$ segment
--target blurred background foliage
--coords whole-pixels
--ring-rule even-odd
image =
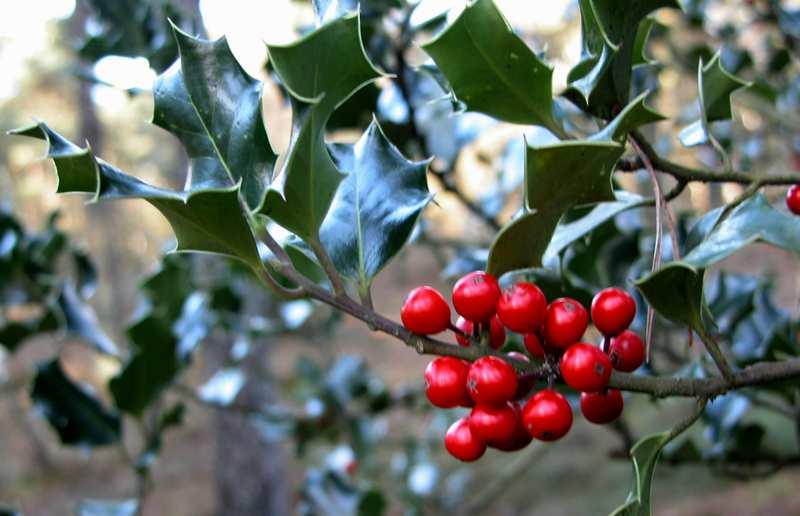
[[[138,202],[83,206],[83,199],[55,196],[51,163],[39,159],[43,146],[0,138],[0,427],[0,499],[30,514],[134,514],[141,499],[147,514],[436,514],[448,512],[506,514],[605,514],[624,499],[631,483],[627,450],[636,438],[669,425],[686,403],[629,395],[624,421],[607,430],[582,423],[557,447],[536,443],[514,457],[495,452],[478,465],[465,467],[444,456],[440,438],[455,415],[429,409],[419,398],[425,359],[321,305],[305,301],[277,302],[254,286],[246,271],[216,258],[167,255],[169,228],[157,212]],[[31,0],[0,20],[0,117],[6,130],[41,118],[75,141],[89,140],[95,153],[151,184],[180,188],[188,160],[176,140],[148,122],[152,112],[151,82],[177,55],[167,18],[189,33],[215,38],[224,35],[247,72],[265,81],[264,106],[270,139],[277,152],[287,147],[291,116],[285,94],[267,62],[265,43],[288,43],[355,1],[261,2],[210,0],[87,2]],[[460,2],[372,0],[361,2],[363,42],[373,62],[394,75],[362,90],[336,111],[328,126],[331,141],[353,143],[375,115],[388,135],[410,158],[435,156],[428,179],[436,201],[427,207],[414,243],[376,280],[373,303],[385,314],[396,314],[408,289],[424,282],[444,288],[459,274],[484,266],[493,233],[520,208],[523,134],[530,144],[548,141],[546,130],[505,124],[476,113],[463,113],[446,95],[418,45],[444,26],[447,8]],[[677,134],[698,117],[696,74],[698,58],[708,62],[718,48],[724,68],[755,84],[734,98],[734,120],[715,123],[714,134],[738,170],[800,171],[800,4],[792,1],[687,0],[683,12],[661,9],[654,18],[644,61],[634,70],[633,91],[655,90],[650,102],[672,120],[647,129],[647,135],[663,155],[693,163],[721,165],[714,146],[682,147]],[[787,385],[757,395],[745,391],[720,397],[705,411],[703,423],[668,448],[655,487],[657,514],[797,514],[798,398],[797,386]],[[731,343],[738,365],[795,354],[800,276],[791,253],[754,247],[724,261],[705,286],[720,338]],[[648,269],[654,241],[651,215],[644,210],[621,214],[566,250],[560,273],[530,271],[550,297],[566,293],[583,301],[608,284],[624,285]],[[554,92],[565,91],[569,71],[581,58],[579,2],[560,0],[536,3],[496,0],[525,42],[554,66]],[[690,239],[693,216],[736,198],[742,188],[694,183],[678,198],[682,246]],[[702,351],[686,345],[686,330],[658,320],[658,345],[651,367],[657,372],[674,372]],[[559,99],[559,115],[579,134],[595,130],[568,100]],[[648,196],[650,187],[644,174],[626,174],[620,187]],[[780,188],[765,191],[772,202],[783,196]],[[687,367],[681,374],[704,375],[699,367]],[[637,330],[645,328],[641,299]]]

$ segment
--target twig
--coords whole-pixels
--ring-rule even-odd
[[[732,369],[713,336],[703,329],[697,333],[704,344],[709,354],[725,380],[732,381],[733,377],[733,373]]]
[[[693,412],[676,425],[670,432],[667,442],[673,440],[693,425],[702,414],[708,402],[708,397],[701,397],[697,399]]]
[[[655,240],[651,270],[651,272],[655,272],[660,268],[662,257],[662,246],[663,234],[662,215],[664,210],[665,200],[660,188],[659,182],[651,162],[637,144],[634,138],[630,136],[629,141],[645,165],[651,178],[653,185],[656,217],[655,224]],[[645,339],[646,361],[649,364],[651,357],[653,329],[655,317],[655,311],[651,304],[648,304],[646,319]]]
[[[326,274],[330,282],[336,296],[343,297],[347,296],[342,279],[332,260],[318,239],[309,239],[308,243]]]
[[[699,167],[691,167],[677,163],[661,157],[647,140],[637,131],[632,131],[632,135],[644,153],[651,161],[657,171],[673,176],[677,180],[683,180],[689,182],[722,182],[743,184],[747,185],[759,180],[763,186],[788,185],[796,184],[800,179],[800,174],[779,175],[759,177],[737,171],[721,172],[712,169]],[[624,168],[617,169],[624,172],[629,171]]]

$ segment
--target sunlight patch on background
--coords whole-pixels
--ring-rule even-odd
[[[118,56],[107,56],[100,59],[94,66],[94,74],[101,81],[113,86],[124,90],[135,89],[151,89],[156,76],[155,72],[150,68],[148,60],[142,57],[137,58],[133,58]]]
[[[47,50],[51,43],[49,22],[56,19],[64,19],[71,15],[75,7],[75,0],[30,0],[22,4],[15,4],[13,8],[7,8],[0,18],[0,61],[2,68],[0,75],[0,101],[13,97],[18,93],[19,84],[27,69],[27,63],[30,57]]]
[[[264,73],[263,69],[267,53],[265,43],[274,44],[287,44],[298,38],[295,28],[301,19],[298,6],[290,0],[270,0],[266,2],[255,2],[251,0],[200,0],[200,9],[210,38],[215,39],[225,35],[233,53],[247,72],[256,77],[262,77]]]

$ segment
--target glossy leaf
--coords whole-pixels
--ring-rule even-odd
[[[180,60],[157,78],[154,87],[155,105],[153,123],[174,134],[185,147],[191,162],[191,173],[186,186],[186,190],[229,189],[241,182],[240,193],[250,210],[256,210],[261,206],[272,175],[277,156],[272,151],[263,122],[261,97],[262,83],[247,75],[233,56],[225,38],[212,42],[192,37],[174,27],[174,35],[180,50]]]
[[[174,62],[178,54],[177,46],[170,36],[169,21],[192,31],[202,30],[200,18],[177,7],[173,1],[157,2],[134,0],[88,0],[87,3],[91,9],[91,23],[87,23],[85,40],[81,42],[78,51],[80,57],[94,63],[107,56],[146,57],[153,69],[160,71],[165,69]]]
[[[477,111],[511,123],[542,125],[557,134],[564,133],[553,117],[552,83],[552,68],[541,60],[512,29],[492,0],[476,0],[468,3],[461,14],[440,34],[433,40],[423,45],[423,49],[432,57],[452,87],[455,97],[471,111]]]
[[[361,39],[358,16],[350,15],[335,20],[317,29],[289,46],[268,46],[271,63],[289,92],[293,110],[292,133],[287,152],[269,190],[261,212],[305,240],[315,239],[343,176],[336,168],[327,150],[324,139],[325,126],[333,111],[356,91],[379,77],[380,73],[366,57]]]
[[[743,366],[762,361],[777,361],[786,356],[792,356],[797,354],[797,348],[792,335],[789,315],[783,310],[776,306],[769,289],[763,288],[754,293],[752,297],[752,311],[750,315],[739,322],[733,332],[731,350],[738,364]]]
[[[120,410],[139,417],[143,412],[175,378],[183,365],[178,355],[178,341],[167,322],[151,314],[140,319],[128,329],[128,335],[136,350],[121,372],[110,380],[109,387],[116,407]]]
[[[719,52],[717,52],[705,66],[701,57],[698,66],[698,72],[697,76],[699,95],[698,101],[701,109],[701,118],[683,129],[679,134],[679,138],[684,146],[689,147],[710,142],[709,124],[718,121],[731,119],[732,115],[730,96],[739,89],[749,86],[747,82],[733,75],[723,68]]]
[[[260,267],[261,263],[247,213],[243,209],[239,199],[239,185],[225,188],[177,192],[152,186],[122,172],[94,156],[89,149],[81,149],[41,123],[11,132],[48,141],[48,157],[55,161],[59,193],[85,193],[94,195],[94,200],[137,198],[146,200],[164,215],[172,227],[177,237],[177,251],[195,251],[226,255],[240,260],[252,267]]]
[[[167,320],[173,320],[178,318],[185,302],[192,292],[192,273],[189,261],[186,256],[175,254],[163,256],[158,269],[147,276],[140,284],[140,289],[155,310]]]
[[[87,446],[93,447],[113,444],[119,441],[121,436],[121,421],[118,415],[106,409],[94,395],[71,380],[65,375],[57,358],[39,365],[32,387],[31,396],[37,408],[41,410],[59,436],[62,443],[66,445]]]
[[[641,196],[624,191],[615,191],[616,201],[603,202],[599,204],[581,218],[566,223],[562,222],[557,226],[544,254],[543,262],[548,263],[555,258],[572,243],[588,235],[599,226],[612,219],[617,215],[625,211],[641,206],[643,200]]]
[[[612,512],[612,516],[651,516],[651,486],[656,466],[664,446],[669,440],[669,432],[662,432],[645,437],[638,441],[631,450],[634,473],[634,484],[626,503]]]
[[[773,208],[762,194],[756,194],[733,209],[725,219],[719,220],[720,212],[712,212],[707,216],[709,223],[700,223],[710,230],[703,240],[686,254],[681,261],[671,262],[660,270],[648,275],[635,283],[652,307],[669,319],[689,325],[697,330],[702,330],[703,324],[707,319],[703,291],[703,273],[706,268],[733,254],[740,249],[756,242],[762,242],[800,254],[800,234],[797,230],[797,222],[792,215]]]
[[[558,144],[526,148],[525,212],[501,229],[491,248],[487,268],[489,272],[498,276],[511,270],[540,267],[542,259],[561,216],[571,207],[615,200],[611,185],[611,175],[615,164],[623,152],[623,147],[616,142],[606,141],[566,141]]]
[[[566,97],[588,111],[603,118],[610,119],[620,107],[628,104],[633,66],[643,62],[643,49],[652,24],[647,16],[660,8],[681,8],[676,0],[580,0],[582,28],[582,59],[569,73]]]
[[[408,239],[422,211],[432,197],[428,190],[426,175],[428,161],[414,162],[407,160],[385,136],[377,122],[373,122],[355,145],[333,145],[331,149],[337,168],[348,175],[339,187],[328,214],[320,230],[321,241],[342,274],[357,281],[361,291],[365,293],[374,278],[392,257],[396,255]]]
[[[102,328],[93,309],[83,300],[79,296],[72,283],[67,282],[62,288],[57,300],[57,304],[63,317],[64,330],[69,334],[77,336],[84,340],[99,352],[114,356],[118,354],[117,347]]]
[[[624,144],[627,138],[628,133],[642,126],[664,120],[668,118],[646,105],[645,100],[649,92],[644,92],[634,99],[610,122],[599,132],[591,136],[589,139],[595,141],[615,141],[619,143]]]

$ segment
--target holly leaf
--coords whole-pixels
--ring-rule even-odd
[[[747,317],[739,321],[733,332],[731,350],[738,364],[743,366],[762,361],[776,361],[781,359],[783,355],[796,355],[796,345],[793,341],[789,315],[783,310],[776,306],[772,298],[770,288],[761,288],[752,295],[752,313]]]
[[[709,142],[712,136],[708,125],[716,121],[732,119],[732,110],[730,100],[731,94],[742,88],[750,86],[749,83],[733,75],[723,68],[719,50],[705,66],[701,57],[698,63],[698,72],[697,76],[699,95],[698,100],[701,112],[701,118],[683,129],[679,134],[679,138],[684,146],[689,147]]]
[[[110,380],[109,386],[116,408],[135,416],[141,416],[144,411],[174,379],[185,363],[179,357],[178,342],[168,322],[150,313],[141,318],[128,329],[128,336],[134,347],[134,352],[131,358],[120,372]]]
[[[525,206],[523,214],[506,225],[497,236],[491,248],[487,266],[489,272],[498,276],[512,270],[542,266],[542,258],[550,242],[557,224],[564,213],[572,207],[616,200],[611,185],[611,175],[615,164],[623,152],[623,147],[619,143],[608,141],[567,141],[552,145],[527,147],[525,161],[526,178],[525,183]]]
[[[638,441],[631,449],[630,453],[633,465],[634,475],[634,484],[625,504],[612,511],[611,516],[651,516],[651,488],[656,466],[664,446],[669,440],[671,432],[662,432],[645,437]]]
[[[140,198],[146,200],[163,214],[172,227],[177,239],[176,251],[189,251],[219,254],[239,259],[251,267],[262,267],[248,215],[239,199],[240,184],[225,188],[199,189],[178,192],[152,186],[122,172],[94,156],[89,148],[82,149],[70,142],[42,122],[10,133],[45,140],[48,144],[47,156],[55,162],[58,181],[57,193],[86,193],[94,195],[93,200]]]
[[[191,295],[193,285],[191,267],[185,256],[177,255],[165,255],[160,262],[159,268],[144,279],[140,284],[140,288],[150,303],[151,309],[167,320],[174,320],[179,317],[186,299]]]
[[[294,43],[286,46],[268,46],[270,61],[289,93],[293,110],[292,133],[288,149],[282,160],[282,165],[274,179],[261,212],[306,241],[318,239],[318,232],[343,176],[335,167],[324,141],[325,126],[333,111],[355,92],[381,75],[366,56],[361,39],[358,15],[348,15],[326,24]]]
[[[331,153],[338,169],[348,174],[339,187],[320,231],[320,239],[343,276],[356,280],[361,292],[366,292],[374,278],[407,241],[421,213],[432,197],[427,186],[426,172],[429,161],[414,162],[407,160],[393,144],[387,139],[377,121],[373,121],[356,144],[331,146]]]
[[[522,39],[513,32],[512,28],[492,0],[477,0],[468,3],[461,14],[435,38],[421,47],[432,57],[452,88],[454,96],[471,111],[477,111],[511,123],[540,125],[549,129],[556,135],[563,134],[563,130],[555,120],[553,113],[552,84],[552,68],[531,51]]]
[[[621,213],[641,206],[644,199],[640,196],[626,191],[617,191],[613,194],[617,200],[601,203],[596,206],[584,216],[576,220],[558,225],[544,253],[543,262],[548,263],[558,257],[558,255],[573,243],[585,237],[597,228]]]
[[[101,327],[95,312],[78,294],[72,282],[66,282],[63,286],[57,299],[57,303],[66,333],[77,336],[84,340],[99,352],[113,356],[118,356],[118,350],[115,344]]]
[[[262,205],[277,158],[270,145],[262,118],[262,83],[247,75],[232,54],[225,37],[212,42],[192,37],[173,26],[174,35],[180,51],[180,59],[155,80],[153,123],[174,134],[186,148],[191,164],[191,173],[187,181],[186,190],[229,189],[241,182],[240,193],[250,210],[257,210]]]
[[[703,275],[706,268],[730,256],[740,249],[757,242],[769,244],[800,254],[800,234],[797,230],[797,223],[793,216],[772,207],[764,196],[759,193],[746,200],[732,210],[726,218],[720,219],[721,214],[717,211],[707,214],[715,222],[703,240],[679,261],[671,262],[661,269],[638,280],[636,285],[653,308],[670,320],[688,325],[699,331],[704,329],[703,323],[708,320],[703,293]],[[702,218],[698,225],[708,226]]]
[[[568,87],[563,95],[583,109],[602,118],[610,119],[619,107],[628,104],[633,67],[644,60],[643,51],[653,22],[647,16],[660,8],[681,8],[676,0],[580,0],[582,27],[582,59],[568,74]]]
[[[667,119],[667,117],[649,107],[645,102],[646,97],[651,93],[647,91],[641,94],[634,99],[610,122],[600,131],[589,137],[589,140],[598,141],[615,141],[619,143],[624,144],[627,138],[628,133],[642,126]]]
[[[170,31],[168,20],[191,30],[200,30],[202,24],[199,17],[179,8],[172,1],[156,2],[136,0],[87,0],[92,12],[91,23],[87,24],[86,37],[77,52],[84,59],[95,62],[106,56],[147,57],[151,67],[159,71],[166,69],[176,59],[178,52],[174,40],[168,36]]]
[[[57,358],[47,362],[41,363],[38,367],[31,391],[31,395],[36,407],[40,409],[50,424],[58,434],[62,444],[94,447],[108,445],[119,442],[121,435],[121,421],[119,415],[110,411],[103,406],[94,394],[78,385],[65,375]]]

